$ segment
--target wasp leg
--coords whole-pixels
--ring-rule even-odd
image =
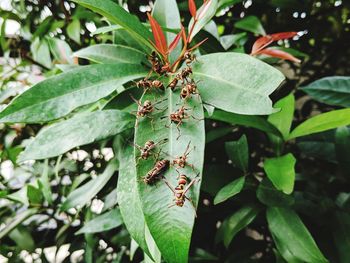
[[[194,206],[193,200],[189,198],[185,195],[183,196],[190,202],[191,206],[192,207],[195,214],[196,219],[197,218],[197,214],[195,204]]]
[[[182,123],[182,119],[176,126],[176,127],[178,131],[178,135],[176,139],[177,140],[180,138],[181,134],[180,128],[179,127]]]
[[[165,183],[173,193],[174,195],[176,193],[175,190],[165,178],[164,177],[162,178]]]

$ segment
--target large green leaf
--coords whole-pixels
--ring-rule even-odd
[[[91,200],[106,184],[113,175],[117,169],[118,165],[115,160],[111,160],[108,165],[102,174],[93,179],[71,192],[63,203],[60,208],[61,211],[65,211],[73,207],[79,206],[83,206]]]
[[[138,187],[145,217],[148,227],[160,251],[166,262],[177,262],[175,263],[187,262],[192,230],[194,224],[195,212],[190,202],[186,201],[183,207],[174,206],[168,209],[168,205],[173,203],[174,194],[161,180],[155,185],[147,185],[141,180],[154,165],[154,159],[150,157],[146,160],[140,160],[137,169]],[[169,88],[165,95],[167,101],[157,107],[162,109],[168,107],[164,111],[153,115],[155,126],[152,130],[151,120],[147,118],[139,122],[135,130],[135,143],[143,146],[147,140],[152,140],[157,142],[163,139],[167,138],[168,142],[160,146],[162,150],[160,158],[171,159],[183,154],[187,145],[191,142],[190,148],[193,149],[188,156],[188,162],[194,165],[194,172],[189,166],[179,170],[191,180],[195,178],[198,172],[201,179],[204,155],[205,135],[203,120],[186,119],[182,125],[180,125],[181,136],[178,138],[178,132],[174,124],[170,124],[170,128],[166,128],[165,125],[169,125],[170,120],[168,118],[161,120],[160,116],[167,116],[176,110],[181,107],[179,92],[173,93]],[[188,113],[196,118],[203,119],[203,110],[200,99],[195,96],[191,100],[186,103],[186,108],[190,109]],[[186,195],[192,199],[196,207],[199,195],[200,182],[196,182]],[[172,166],[165,174],[165,178],[174,188],[177,184],[177,173]],[[149,98],[153,101],[163,99],[159,92],[152,94],[147,94],[143,99]],[[138,159],[139,155],[139,151],[135,151],[135,158]]]
[[[119,208],[115,208],[103,214],[97,216],[91,220],[84,224],[84,226],[76,232],[76,236],[77,234],[90,233],[96,233],[106,231],[120,226],[123,222],[120,212]]]
[[[276,243],[278,243],[288,251],[291,255],[295,257],[301,261],[311,263],[316,263],[329,262],[324,257],[307,229],[296,213],[292,210],[284,208],[272,207],[267,209],[267,219],[270,230]],[[288,261],[283,252],[284,251],[280,251],[283,257]]]
[[[276,111],[272,107],[272,102],[268,96],[280,85],[284,78],[281,72],[265,63],[250,56],[245,54],[226,52],[228,53],[218,53],[202,56],[198,58],[199,63],[196,63],[193,67],[194,76],[199,80],[198,87],[199,91],[204,102],[211,105],[229,112],[251,115],[261,115],[270,114]]]
[[[234,24],[235,27],[243,30],[251,32],[258,35],[266,35],[266,33],[258,17],[254,16],[248,16],[246,17],[245,17]]]
[[[316,100],[327,104],[345,107],[350,107],[350,77],[336,76],[330,77],[323,78],[313,82],[306,86],[302,87],[302,90]]]
[[[121,26],[127,30],[141,41],[146,45],[152,48],[151,44],[150,44],[149,40],[152,39],[152,35],[150,31],[139,21],[137,17],[129,13],[122,7],[116,3],[110,0],[72,0],[75,2],[96,12],[106,17],[108,20]]]
[[[248,169],[248,166],[249,152],[247,139],[245,135],[242,135],[240,139],[236,141],[232,141],[228,142],[225,143],[225,148],[228,155],[230,159],[236,167],[242,170],[242,171],[246,173]]]
[[[243,176],[233,181],[221,189],[220,190],[215,197],[214,201],[214,205],[218,204],[225,201],[230,198],[237,194],[243,189],[245,181],[245,177]]]
[[[336,130],[335,137],[335,146],[336,156],[338,161],[340,165],[341,171],[345,176],[350,176],[350,129],[347,127],[340,127]]]
[[[276,189],[268,178],[264,178],[264,180],[260,183],[256,192],[257,197],[259,201],[268,206],[289,206],[293,204],[294,202],[294,198],[290,195],[284,194],[283,192]]]
[[[250,115],[244,115],[227,112],[219,110],[215,110],[213,114],[210,116],[206,116],[206,118],[221,121],[232,124],[233,125],[240,125],[255,128],[262,131],[271,133],[275,135],[280,137],[282,136],[278,129],[275,127],[265,119],[262,117]]]
[[[350,262],[350,256],[349,252],[350,242],[350,215],[347,213],[339,211],[335,213],[335,219],[332,225],[333,229],[333,232],[332,232],[336,247],[338,252],[340,263],[345,263]]]
[[[288,139],[292,139],[298,137],[307,135],[324,131],[337,128],[338,127],[345,126],[350,124],[350,109],[342,109],[338,110],[335,110],[317,115],[305,121],[296,127],[289,135]]]
[[[131,47],[121,45],[105,44],[98,44],[100,45],[95,45],[87,47],[78,51],[74,53],[74,56],[87,59],[97,63],[107,64],[124,63],[136,64],[140,65],[141,63],[146,57],[145,53]]]
[[[268,177],[272,182],[277,189],[282,191],[287,194],[292,193],[294,187],[295,173],[294,167],[296,162],[295,157],[290,153],[279,157],[266,159],[264,163],[264,169]]]
[[[145,232],[146,224],[141,205],[140,197],[137,189],[136,172],[136,165],[134,157],[134,151],[133,146],[125,144],[118,135],[114,144],[114,149],[118,156],[120,164],[118,181],[117,190],[118,202],[121,214],[125,225],[130,235],[138,244],[142,248],[144,252],[151,256],[146,241]]]
[[[73,110],[80,106],[88,104],[98,100],[108,95],[114,91],[124,83],[147,74],[143,67],[130,64],[120,63],[121,64],[95,65],[80,67],[47,79],[35,85],[12,101],[0,114],[0,122],[20,122],[27,123],[44,122],[56,119],[65,116]]]
[[[48,158],[60,155],[78,146],[88,144],[98,140],[104,139],[108,137],[119,133],[127,129],[132,127],[133,123],[132,119],[132,115],[118,110],[108,110],[104,111],[89,112],[81,114],[69,119],[44,128],[26,148],[24,152],[21,153],[18,160],[19,162],[27,160],[42,159]]]

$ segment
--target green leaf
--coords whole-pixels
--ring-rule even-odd
[[[296,162],[295,157],[290,153],[286,154],[286,155],[274,158],[266,159],[264,163],[264,169],[268,177],[272,182],[277,189],[282,191],[287,194],[292,193],[294,187],[295,173],[294,167]]]
[[[18,122],[29,123],[44,122],[56,119],[66,115],[76,108],[96,101],[110,94],[126,82],[146,75],[147,73],[140,65],[122,64],[95,65],[80,67],[42,81],[23,93],[11,102],[0,114],[0,122],[9,122],[13,123]]]
[[[45,160],[43,169],[40,180],[38,180],[39,187],[42,192],[45,199],[48,203],[48,204],[52,205],[53,200],[49,177],[49,169],[48,160]]]
[[[115,208],[115,209],[109,211],[103,214],[97,216],[91,220],[84,224],[84,226],[76,232],[76,235],[86,233],[97,233],[106,231],[120,226],[123,222],[120,212],[119,208]]]
[[[259,201],[268,206],[289,206],[293,204],[294,203],[294,199],[291,195],[287,195],[280,191],[276,189],[268,178],[265,178],[259,185],[256,194]]]
[[[333,77],[329,77],[323,78],[313,82],[308,85],[301,88],[301,89],[314,99],[321,102],[331,105],[346,107],[350,107],[350,77],[335,76]]]
[[[245,30],[246,31],[251,32],[258,35],[266,35],[266,33],[258,17],[254,16],[248,16],[244,18],[235,23],[234,26],[239,29]]]
[[[206,135],[206,143],[209,143],[216,140],[217,139],[222,137],[232,132],[232,127],[221,127],[217,128],[214,128],[214,129],[207,132]]]
[[[287,250],[291,255],[295,257],[301,261],[311,263],[316,263],[329,262],[324,257],[307,229],[304,225],[297,214],[292,210],[284,208],[272,207],[267,209],[267,219],[270,230],[273,236],[275,242],[279,244]],[[284,253],[279,248],[279,251],[285,259],[289,262]]]
[[[64,41],[60,39],[56,38],[49,38],[49,37],[45,39],[48,41],[50,49],[54,57],[57,61],[57,63],[62,64],[73,64],[74,62],[72,56],[73,53],[69,45]]]
[[[243,188],[245,181],[245,177],[243,176],[233,181],[224,187],[219,191],[215,197],[214,201],[214,205],[218,204],[225,201],[230,198],[239,193],[240,193]]]
[[[255,218],[258,214],[260,210],[260,209],[253,205],[246,205],[234,213],[228,218],[223,222],[217,234],[216,240],[220,242],[221,238],[222,238],[226,247],[228,247],[236,234],[250,224]]]
[[[81,28],[80,21],[78,19],[74,19],[67,27],[67,33],[69,37],[70,38],[77,43],[80,44],[80,34]]]
[[[22,225],[18,225],[16,228],[9,233],[9,237],[13,240],[20,249],[30,251],[28,252],[33,252],[35,249],[36,248],[35,243],[27,227],[25,227]]]
[[[240,114],[257,115],[271,114],[276,111],[272,107],[272,102],[268,96],[280,85],[284,78],[281,72],[265,63],[250,56],[245,54],[227,52],[225,53],[216,53],[198,57],[198,63],[193,64],[193,71],[196,79],[201,80],[198,84],[199,91],[204,102],[226,111]],[[230,72],[233,74],[226,74]]]
[[[281,133],[282,134],[284,139],[288,138],[294,114],[294,106],[295,100],[293,94],[289,94],[289,95],[281,99],[274,104],[275,109],[276,108],[280,108],[280,111],[272,114],[268,117],[268,121],[274,125]]]
[[[350,216],[348,213],[342,212],[337,211],[335,214],[335,218],[333,223],[332,226],[333,230],[332,232],[336,247],[338,252],[340,263],[345,263],[350,262],[350,256],[349,252],[350,242]]]
[[[242,32],[242,33],[226,35],[220,37],[220,42],[225,49],[226,51],[234,45],[239,46],[245,45],[244,44],[247,40],[247,34],[246,32]]]
[[[225,143],[225,148],[228,155],[230,159],[236,167],[240,169],[245,173],[246,173],[248,169],[248,164],[249,152],[247,139],[245,135],[242,135],[240,139],[236,141],[232,141],[228,142]]]
[[[219,12],[224,9],[228,7],[232,6],[243,1],[244,0],[219,0],[218,3],[217,12]]]
[[[156,0],[152,12],[153,16],[162,27],[173,29],[181,29],[181,19],[176,0]],[[175,61],[180,54],[182,46],[181,40],[178,45],[172,53],[170,54],[172,61]],[[165,34],[168,46],[172,43],[176,35],[167,31]]]
[[[163,257],[166,262],[187,262],[192,230],[194,224],[195,212],[190,202],[186,201],[183,207],[174,206],[168,209],[168,204],[173,204],[174,193],[161,181],[154,185],[147,185],[141,180],[154,166],[154,158],[149,158],[146,160],[139,160],[139,164],[137,168],[138,187],[144,214],[149,230]],[[191,118],[184,120],[183,124],[179,126],[181,132],[180,136],[174,124],[170,124],[170,120],[166,117],[166,122],[159,117],[166,116],[178,109],[181,102],[178,89],[174,94],[169,88],[164,96],[159,96],[159,93],[147,93],[141,100],[149,99],[153,102],[167,98],[167,101],[157,107],[161,109],[165,109],[168,103],[167,109],[162,112],[153,113],[154,123],[154,130],[152,129],[151,120],[146,118],[139,121],[138,125],[135,129],[135,144],[143,146],[147,140],[152,140],[157,142],[163,139],[168,139],[167,143],[162,144],[161,147],[163,153],[159,158],[169,159],[183,155],[187,146],[191,141],[190,148],[192,150],[188,156],[187,161],[194,166],[194,171],[188,166],[181,170],[190,180],[194,179],[199,172],[198,178],[201,178],[204,158],[205,135],[203,115],[203,110],[200,98],[194,98],[186,103],[186,108],[190,109],[187,113],[195,117],[196,119]],[[200,182],[196,182],[187,193],[187,196],[192,199],[195,206],[197,206],[199,196]],[[164,175],[167,181],[174,187],[177,185],[177,174],[175,169],[169,169]],[[135,159],[139,159],[139,151],[135,151]],[[169,124],[169,128],[163,127]]]
[[[70,119],[54,124],[43,129],[19,156],[19,162],[27,160],[44,159],[60,155],[76,147],[97,141],[119,133],[133,126],[132,117],[130,114],[116,110],[107,110],[105,111],[98,111],[90,113],[89,112],[78,115]]]
[[[152,35],[150,31],[140,22],[136,16],[132,15],[119,5],[110,0],[73,0],[73,1],[102,15],[106,17],[108,20],[121,26],[127,30],[141,41],[146,45],[152,48],[151,44],[150,44],[149,40],[152,39]]]
[[[194,20],[192,17],[191,19],[188,26],[188,31],[190,32],[192,28],[192,32],[189,40],[191,41],[196,34],[210,21],[215,14],[216,13],[218,1],[216,0],[208,0],[207,2],[203,3],[203,4],[197,11],[197,19],[198,19],[196,23],[193,28]]]
[[[33,205],[39,205],[41,204],[43,200],[43,196],[40,190],[40,189],[37,188],[31,185],[28,185],[27,188],[27,196],[30,204]]]
[[[305,121],[296,127],[289,135],[288,139],[292,139],[298,137],[307,135],[324,131],[337,128],[338,127],[345,126],[350,124],[350,109],[342,109],[338,110],[335,110],[317,115]]]
[[[100,175],[76,189],[68,195],[67,199],[63,203],[60,208],[61,211],[65,211],[73,207],[79,206],[83,206],[91,200],[106,184],[113,175],[117,169],[119,165],[113,160],[109,162],[109,163],[104,172]]]
[[[340,165],[341,171],[345,176],[350,176],[350,164],[349,160],[350,154],[350,129],[347,127],[340,127],[336,130],[335,137],[335,146],[336,156],[338,161]]]
[[[219,110],[215,110],[213,114],[210,116],[206,116],[206,119],[207,118],[224,122],[234,125],[240,125],[250,127],[266,132],[271,133],[275,135],[280,137],[282,136],[278,129],[275,127],[265,119],[262,117],[250,115],[244,115],[227,112]]]
[[[146,224],[141,205],[140,197],[137,189],[136,172],[136,165],[134,157],[134,148],[130,145],[123,146],[123,142],[119,142],[121,136],[117,136],[113,147],[117,154],[120,165],[118,180],[117,190],[118,202],[121,214],[125,225],[131,237],[134,239],[147,255],[150,255],[145,236],[145,226]]]
[[[49,46],[46,40],[44,39],[40,40],[39,38],[35,38],[30,47],[32,53],[33,59],[41,64],[46,67],[49,68],[52,66],[52,63],[50,55]]]
[[[95,45],[87,47],[78,51],[74,53],[74,56],[81,58],[87,59],[97,63],[108,64],[114,64],[123,63],[136,64],[140,65],[142,61],[144,61],[147,55],[136,49],[127,46],[108,44],[98,44],[100,45]]]

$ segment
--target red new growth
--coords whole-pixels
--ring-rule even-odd
[[[164,34],[160,26],[156,20],[148,13],[147,14],[151,27],[155,43],[154,44],[151,40],[152,45],[156,48],[157,51],[163,55],[164,58],[168,52],[168,49],[166,39]]]
[[[197,10],[194,0],[189,0],[188,2],[189,10],[191,15],[195,20]]]
[[[288,53],[280,50],[270,49],[266,49],[267,46],[276,41],[291,38],[298,34],[296,33],[298,32],[280,32],[282,33],[277,33],[269,35],[264,36],[257,39],[253,45],[252,50],[250,55],[254,55],[263,54],[283,59],[289,60],[300,63],[299,62],[301,61]]]

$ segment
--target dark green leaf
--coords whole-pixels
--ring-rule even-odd
[[[27,188],[27,196],[30,204],[33,205],[39,205],[41,204],[43,200],[43,196],[40,190],[40,189],[37,188],[31,185],[28,185]]]
[[[33,252],[36,247],[33,239],[27,227],[22,226],[24,225],[19,225],[13,230],[9,233],[9,237],[14,241],[20,249],[30,251],[28,252]]]
[[[269,179],[265,178],[259,185],[259,186],[256,193],[259,200],[259,201],[268,206],[289,206],[293,204],[294,200],[292,196],[291,195],[287,195],[280,191],[275,188]]]
[[[151,44],[149,42],[150,39],[152,39],[152,35],[150,31],[145,27],[141,24],[137,17],[128,13],[125,9],[116,3],[110,0],[72,0],[75,2],[96,12],[104,16],[112,22],[117,24],[121,26],[127,30],[145,44],[152,48]]]
[[[246,173],[248,169],[248,166],[249,152],[247,139],[245,135],[242,135],[240,139],[236,141],[226,142],[225,144],[225,148],[228,155],[230,159],[236,167],[237,167]]]
[[[183,207],[176,206],[168,208],[169,204],[173,203],[173,193],[162,181],[153,186],[145,184],[142,179],[154,165],[154,158],[148,158],[148,160],[140,160],[137,167],[138,185],[145,218],[150,231],[162,255],[167,262],[187,262],[192,230],[194,224],[195,212],[190,202],[186,201]],[[135,144],[140,145],[144,145],[146,141],[151,140],[157,142],[163,139],[167,138],[168,142],[161,145],[163,153],[160,158],[168,159],[182,155],[185,151],[186,146],[191,142],[190,146],[192,150],[188,157],[187,161],[194,166],[195,172],[190,167],[186,167],[180,171],[187,175],[190,180],[194,179],[199,172],[198,178],[201,178],[204,155],[205,136],[204,135],[204,121],[190,118],[185,120],[183,124],[179,126],[181,132],[180,136],[174,124],[169,124],[170,120],[167,117],[166,121],[159,119],[162,116],[167,116],[179,108],[180,101],[179,90],[174,93],[168,88],[166,96],[168,106],[167,110],[151,115],[154,119],[154,130],[152,129],[151,120],[146,118],[140,121],[135,130]],[[203,119],[203,109],[199,98],[194,98],[186,103],[186,108],[192,109],[187,113],[198,119]],[[200,182],[196,182],[186,195],[192,199],[196,207],[199,195]],[[165,174],[165,178],[174,188],[177,184],[177,175],[174,169],[170,169]],[[159,93],[145,95],[142,100],[149,99],[154,102],[157,95],[157,101],[165,98],[159,96]],[[139,151],[135,151],[135,158],[139,159]],[[163,109],[167,107],[161,104],[157,107]],[[170,128],[163,127],[167,124]]]
[[[255,128],[265,132],[268,132],[278,136],[282,136],[278,130],[270,123],[265,119],[263,117],[248,115],[244,115],[227,112],[219,110],[215,110],[213,114],[210,116],[206,116],[207,118],[215,120],[221,121],[232,124],[233,125],[240,125]]]
[[[127,46],[108,44],[98,44],[100,45],[95,45],[87,47],[78,51],[74,53],[74,56],[81,58],[87,59],[97,63],[108,64],[128,63],[132,64],[136,64],[140,65],[142,61],[144,61],[147,55],[136,49]]]
[[[302,90],[312,97],[314,99],[321,102],[331,105],[346,107],[350,107],[350,77],[335,76],[333,77],[329,77],[323,78],[313,82],[306,86],[302,87]]]
[[[219,52],[224,52],[225,50],[221,44],[216,38],[206,31],[202,30],[203,31],[198,32],[194,38],[191,43],[195,44],[199,43],[205,39],[207,39],[204,43],[199,46],[199,50],[202,55]]]
[[[274,158],[266,159],[264,163],[264,169],[268,177],[272,182],[277,189],[282,191],[287,194],[292,193],[294,187],[295,173],[294,167],[296,162],[296,160],[292,154],[288,153],[286,155]]]
[[[67,27],[67,33],[69,37],[77,43],[80,44],[80,34],[81,28],[80,21],[78,19],[74,19]]]
[[[83,206],[91,200],[106,184],[113,175],[118,168],[118,164],[113,159],[108,165],[103,173],[90,181],[71,192],[61,206],[60,210],[65,211],[73,207],[79,206]]]
[[[350,129],[347,127],[340,127],[336,130],[335,139],[335,144],[336,156],[341,168],[341,172],[346,176],[350,176]]]
[[[88,144],[98,140],[104,139],[108,137],[119,133],[127,129],[132,127],[133,124],[131,115],[127,113],[116,110],[107,110],[105,111],[98,111],[90,113],[89,112],[78,115],[72,118],[47,127],[43,129],[27,147],[25,151],[19,156],[19,162],[27,160],[48,158],[60,155],[78,146]]]
[[[224,53],[218,53],[202,56],[198,58],[198,63],[195,63],[193,67],[194,76],[199,80],[198,87],[199,91],[204,102],[226,111],[242,114],[255,115],[271,114],[276,111],[272,107],[272,103],[268,95],[272,93],[279,85],[283,81],[284,77],[282,73],[276,69],[248,55],[229,52]],[[232,74],[227,74],[227,72],[232,72]]]
[[[340,263],[345,263],[350,262],[350,256],[349,252],[350,242],[350,216],[348,213],[342,212],[336,212],[335,215],[335,220],[332,225],[333,227],[333,237],[335,242],[339,257]]]
[[[307,229],[304,225],[297,214],[292,210],[284,208],[270,207],[267,211],[267,218],[270,231],[273,235],[274,241],[286,250],[289,254],[303,262],[314,263],[329,262],[324,257]],[[288,257],[285,256],[285,252],[278,248],[283,257],[289,262]]]
[[[110,64],[108,65],[93,65],[78,68],[47,79],[35,85],[12,101],[0,114],[0,122],[22,122],[26,123],[43,122],[56,119],[65,116],[73,110],[80,106],[88,104],[98,100],[108,95],[120,87],[123,83],[148,74],[143,67],[130,64]]]
[[[86,233],[97,233],[102,232],[118,227],[123,223],[119,208],[116,208],[103,214],[97,216],[91,220],[84,224],[84,226],[76,232],[76,235]]]
[[[243,176],[233,181],[224,187],[219,191],[215,197],[214,201],[214,205],[218,204],[225,201],[230,198],[239,193],[243,188],[245,181],[245,177]]]
[[[219,0],[218,3],[217,12],[219,12],[227,7],[233,6],[234,5],[243,1],[244,0]]]
[[[340,110],[335,110],[317,115],[305,121],[296,127],[289,135],[288,139],[292,139],[298,137],[307,135],[324,131],[337,128],[343,126],[350,125],[350,109],[342,109]]]
[[[246,31],[251,32],[258,35],[266,35],[266,33],[258,17],[254,16],[247,16],[235,23],[234,26],[239,29],[245,30]]]
[[[218,128],[214,128],[214,129],[207,132],[206,137],[206,143],[209,143],[230,133],[231,131],[232,133],[232,127],[220,127]]]

